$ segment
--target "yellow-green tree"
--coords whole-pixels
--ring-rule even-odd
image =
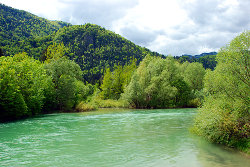
[[[18,54],[12,57],[0,57],[0,103],[0,120],[7,120],[16,119],[41,113],[44,103],[46,96],[45,92],[49,92],[52,84],[52,77],[47,76],[42,64],[38,61],[30,57],[28,57],[26,53],[21,53],[23,54]]]
[[[115,66],[115,68],[113,72],[111,72],[109,68],[106,69],[101,87],[100,88],[102,89],[101,96],[102,98],[107,99],[119,99],[121,94],[123,93],[125,88],[129,83],[134,72],[136,68],[136,60],[135,60],[131,62],[131,63],[124,66],[118,65],[119,66]]]
[[[103,82],[100,88],[102,89],[101,97],[102,95],[104,99],[106,99],[113,98],[111,96],[113,77],[112,79],[112,74],[109,68],[107,68],[104,74]]]
[[[67,50],[63,43],[53,43],[52,45],[48,46],[48,47],[45,53],[44,57],[47,63],[53,60],[57,60],[63,57],[64,55],[65,57],[66,51]]]

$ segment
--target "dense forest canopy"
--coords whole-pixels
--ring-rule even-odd
[[[82,72],[79,65],[66,57],[54,58],[49,59],[44,62],[43,63],[30,57],[26,53],[18,54],[13,56],[3,57],[5,56],[0,57],[0,90],[1,88],[0,97],[0,121],[12,120],[43,113],[50,112],[55,110],[70,111],[81,101],[86,100],[87,96],[93,93],[93,86],[89,84],[85,85],[82,80]]]

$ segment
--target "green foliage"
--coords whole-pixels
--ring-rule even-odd
[[[161,108],[178,107],[182,107],[187,106],[190,99],[191,90],[189,86],[185,81],[183,75],[182,77],[180,66],[172,57],[168,57],[164,59],[157,57],[147,56],[140,64],[138,68],[132,77],[131,81],[127,87],[122,95],[122,99],[127,100],[131,106],[138,108]],[[186,78],[190,77],[187,74]]]
[[[52,45],[48,46],[48,47],[44,55],[41,55],[44,57],[39,59],[42,60],[43,60],[47,62],[50,62],[52,59],[57,60],[63,57],[64,56],[65,56],[66,49],[64,45],[63,44],[63,43],[60,44],[54,43]]]
[[[68,23],[53,21],[49,21],[45,19],[36,16],[27,12],[11,8],[4,5],[0,3],[0,45],[4,52],[5,56],[13,55],[22,52],[27,52],[31,56],[35,57],[40,56],[45,48],[46,50],[47,42],[51,41],[51,37],[48,37],[48,35],[51,35],[59,29],[65,26],[69,26]]]
[[[193,130],[200,135],[204,136],[208,139],[214,142],[238,148],[238,149],[247,151],[249,148],[250,122],[249,103],[250,82],[249,67],[250,54],[249,50],[250,46],[249,42],[250,40],[250,31],[245,31],[240,35],[233,39],[230,44],[220,50],[217,56],[218,65],[214,71],[209,71],[205,77],[205,92],[209,95],[206,99],[196,118]]]
[[[0,57],[0,86],[1,90],[0,95],[0,113],[1,111],[0,120],[18,119],[17,118],[38,114],[41,113],[46,95],[45,92],[49,92],[49,85],[53,84],[50,77],[46,76],[45,69],[44,71],[43,66],[39,61],[33,60],[35,59],[28,57],[24,52],[23,54],[19,54],[12,57]]]
[[[204,68],[207,69],[209,69],[214,70],[217,64],[216,57],[216,55],[208,55],[201,57],[196,60],[196,62],[202,63]]]
[[[87,84],[85,85],[82,81],[78,80],[77,79],[74,83],[75,94],[75,98],[76,104],[78,104],[82,101],[87,101],[88,96],[92,95],[94,92],[94,90],[93,85],[89,84]]]
[[[190,63],[197,62],[201,63],[205,69],[209,69],[214,70],[214,68],[215,68],[217,64],[216,57],[216,53],[214,52],[212,52],[211,55],[209,53],[207,54],[204,53],[200,55],[192,56],[188,56],[184,55],[179,57],[177,56],[174,58],[176,59],[181,63],[188,62]]]
[[[134,60],[131,64],[123,66],[123,68],[121,65],[115,66],[115,68],[113,72],[111,72],[109,68],[106,70],[104,76],[102,84],[100,87],[102,90],[101,94],[99,95],[104,99],[119,99],[121,94],[124,92],[124,88],[128,85],[131,79],[132,75],[136,68],[136,60]]]
[[[91,24],[87,24],[83,25],[78,25],[67,27],[61,28],[55,35],[54,42],[59,43],[63,43],[68,50],[68,57],[78,63],[83,71],[83,76],[86,81],[90,83],[94,83],[100,79],[104,73],[105,69],[110,68],[110,71],[113,71],[115,67],[119,65],[123,66],[129,63],[136,58],[137,64],[149,53],[153,55],[162,56],[156,53],[151,53],[148,49],[140,47],[129,41],[119,35],[105,29],[99,26]]]
[[[79,65],[65,57],[59,58],[52,58],[44,64],[39,61],[32,58],[23,53],[24,54],[18,54],[12,57],[0,57],[0,90],[1,88],[0,97],[0,121],[12,120],[52,111],[58,109],[66,111],[70,111],[80,102],[87,99],[88,96],[93,93],[93,86],[88,84],[86,85],[81,81],[82,77],[82,72]]]
[[[109,68],[107,68],[104,74],[103,82],[101,86],[102,91],[102,95],[104,99],[111,98],[112,98],[112,94],[115,94],[112,91],[112,85],[113,79],[112,74]]]
[[[63,110],[69,110],[73,108],[76,104],[77,100],[76,96],[80,97],[82,96],[84,97],[85,92],[81,91],[79,87],[79,81],[81,80],[82,76],[82,72],[79,66],[74,62],[64,57],[57,59],[52,59],[49,63],[45,64],[45,68],[47,72],[48,75],[52,77],[53,82],[55,86],[55,92],[54,96],[56,105],[56,108]],[[79,95],[80,93],[84,93],[83,95]]]
[[[186,62],[182,64],[182,70],[181,72],[184,78],[184,80],[193,91],[200,91],[203,87],[203,79],[206,72],[201,63],[196,62],[190,63]]]

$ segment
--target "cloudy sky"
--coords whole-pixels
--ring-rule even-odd
[[[221,47],[225,45],[242,31],[250,29],[250,0],[0,0],[1,3],[16,8],[28,11],[39,16],[54,20],[60,20],[76,24],[80,24],[91,23],[100,25],[123,36],[137,44],[166,55],[199,54],[204,52],[217,51]]]

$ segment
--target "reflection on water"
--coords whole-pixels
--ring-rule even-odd
[[[121,166],[126,167],[137,166],[141,167],[152,166],[209,167],[247,166],[250,162],[249,159],[241,155],[237,152],[225,149],[219,146],[208,143],[200,138],[189,133],[188,129],[192,124],[192,120],[196,113],[194,109],[145,110],[116,110],[104,109],[96,112],[53,114],[11,123],[0,124],[0,166],[89,166],[109,166]]]

